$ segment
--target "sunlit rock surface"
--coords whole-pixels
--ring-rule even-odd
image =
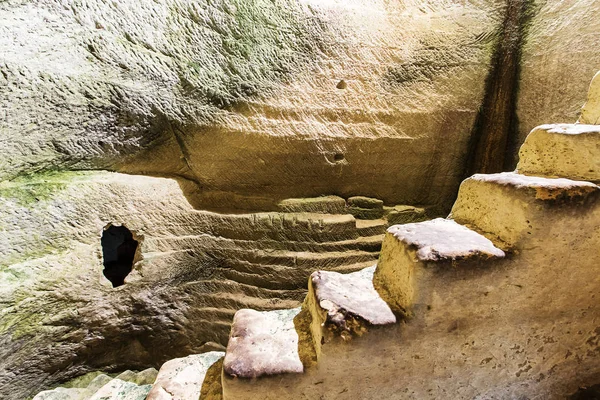
[[[481,100],[490,57],[504,13],[503,4],[492,0],[473,3],[430,0],[419,2],[281,0],[273,2],[263,0],[200,2],[186,0],[70,3],[47,0],[40,2],[7,1],[0,4],[0,98],[3,104],[2,135],[9,139],[0,144],[0,177],[9,178],[22,172],[48,168],[106,168],[129,172],[175,176],[193,181],[186,190],[202,208],[272,210],[279,199],[329,194],[373,196],[390,204],[430,204],[448,207],[459,183],[471,128]]]
[[[9,393],[17,398],[31,391],[94,369],[110,370],[137,369],[159,365],[170,358],[221,348],[226,344],[233,314],[242,307],[266,310],[299,306],[305,294],[308,277],[317,268],[349,273],[376,263],[386,225],[385,220],[358,220],[348,214],[270,212],[249,214],[219,214],[192,209],[175,180],[104,172],[69,172],[36,174],[0,183],[0,352],[0,394]],[[116,287],[106,278],[107,254],[101,238],[109,226],[126,227],[138,244],[123,285]]]

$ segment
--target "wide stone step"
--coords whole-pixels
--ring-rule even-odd
[[[230,252],[254,250],[289,251],[303,252],[305,251],[318,253],[334,251],[360,250],[369,251],[379,251],[385,230],[385,225],[382,225],[384,231],[371,236],[361,236],[355,239],[329,242],[314,242],[288,241],[265,239],[256,241],[216,237],[208,234],[180,236],[154,237],[145,239],[143,244],[145,251],[154,252],[165,252],[174,249],[202,249],[207,252]]]
[[[361,196],[356,196],[348,198],[348,212],[354,216],[358,220],[377,220],[383,217],[384,213],[383,200]]]
[[[508,172],[495,174],[477,174],[467,179],[461,184],[457,199],[452,209],[451,218],[458,222],[483,234],[505,249],[524,246],[528,237],[543,237],[550,225],[559,223],[574,222],[587,217],[599,205],[600,187],[592,183],[561,178],[547,178],[528,176]]]
[[[344,240],[357,238],[356,219],[350,214],[286,213],[275,212],[246,214],[220,214],[203,211],[197,211],[193,213],[178,213],[160,210],[156,217],[161,216],[165,219],[169,220],[170,224],[162,230],[152,230],[147,232],[148,236],[177,236],[190,235],[190,226],[194,226],[197,234],[206,234],[234,239],[251,240],[266,240],[264,239],[291,241],[315,241],[322,242]]]
[[[246,284],[269,289],[284,290],[305,289],[307,280],[314,268],[300,268],[272,265],[266,265],[254,264],[243,261],[234,261],[226,263],[228,265],[219,271],[219,275],[227,279]],[[332,268],[333,271],[348,272],[354,272],[373,265],[377,260],[373,259],[365,262],[361,262],[353,264],[346,264]]]
[[[278,203],[278,208],[283,212],[290,212],[299,213],[306,212],[313,213],[336,214],[347,214],[346,205],[346,201],[341,197],[331,195],[333,196],[326,196],[311,198],[296,198],[286,199]]]
[[[240,310],[235,315],[223,367],[223,398],[258,399],[264,396],[271,398],[294,398],[299,382],[296,378],[328,352],[346,351],[352,340],[382,326],[397,323],[396,316],[374,289],[372,281],[374,266],[348,275],[329,271],[314,272],[309,279],[309,292],[301,308],[266,312],[259,312],[252,310]]]
[[[553,124],[540,126],[532,130],[521,147],[519,154],[518,172],[527,175],[536,175],[550,177],[558,177],[599,182],[600,178],[600,125],[568,124]]]
[[[149,400],[191,400],[220,398],[222,392],[220,379],[222,366],[223,352],[208,352],[170,360],[163,364],[160,369],[155,382],[146,399]]]
[[[273,264],[303,268],[323,269],[327,269],[347,264],[351,264],[373,260],[377,259],[379,252],[368,252],[357,250],[320,253],[306,252],[276,251],[269,252],[267,251],[254,251],[238,252],[239,259],[258,264]]]
[[[395,225],[389,228],[382,249],[381,254],[373,280],[374,286],[385,301],[397,312],[408,316],[412,314],[412,307],[417,296],[416,289],[426,268],[436,264],[443,268],[459,262],[466,263],[485,260],[503,258],[506,254],[501,250],[496,248],[492,242],[485,237],[451,220],[438,218],[430,221],[401,225]]]

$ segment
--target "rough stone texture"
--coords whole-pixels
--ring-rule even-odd
[[[235,315],[223,365],[224,377],[224,397],[228,398],[227,389],[230,381],[240,378],[253,378],[290,373],[302,373],[304,369],[298,353],[298,336],[294,323],[294,318],[301,311],[297,309],[260,312],[248,309],[239,310]]]
[[[138,372],[127,370],[116,376],[115,379],[119,379],[125,381],[134,383],[138,385],[142,385],[153,384],[156,379],[158,372],[155,368],[149,368],[142,371]]]
[[[590,124],[594,125],[600,123],[600,71],[593,78],[588,91],[587,100],[581,111],[581,114],[579,118],[578,123],[585,124]]]
[[[520,249],[528,246],[528,237],[548,230],[549,213],[559,218],[577,220],[586,218],[590,210],[600,196],[600,187],[592,183],[561,178],[549,178],[525,176],[514,173],[501,173],[488,175],[476,174],[462,183],[457,200],[452,210],[451,217],[457,222],[465,225],[485,235],[499,247]]]
[[[520,159],[517,168],[518,172],[523,174],[566,178],[580,180],[600,181],[600,125],[566,124],[557,124],[553,125],[543,125],[534,129],[527,138],[519,152]]]
[[[531,130],[537,126],[551,122],[571,123],[577,120],[582,106],[585,102],[590,80],[598,71],[600,64],[600,53],[596,49],[596,45],[600,39],[600,21],[596,16],[600,11],[600,3],[594,0],[560,1],[532,0],[529,7],[533,15],[527,27],[527,33],[523,46],[521,61],[517,108],[518,136],[512,145],[514,157],[511,167],[516,166],[519,147],[524,141]]]
[[[348,198],[348,205],[347,212],[348,212],[358,219],[380,219],[384,216],[383,201],[379,199],[366,197],[362,196],[356,196]]]
[[[0,148],[0,178],[46,168],[109,168],[124,172],[176,176],[187,180],[186,191],[196,205],[216,209],[275,209],[278,201],[287,198],[337,194],[343,196],[366,195],[381,198],[389,204],[433,204],[448,207],[460,181],[469,133],[481,100],[495,36],[503,20],[504,2],[492,0],[477,2],[426,0],[422,2],[370,0],[299,1],[229,0],[209,1],[174,0],[152,3],[140,0],[113,3],[97,0],[65,5],[61,0],[45,0],[34,3],[11,0],[0,5],[0,76],[3,113],[1,132],[6,139]],[[374,164],[389,172],[383,175],[372,174]]]
[[[367,333],[374,326],[380,326],[396,323],[396,318],[390,308],[381,298],[373,286],[372,278],[376,267],[370,267],[358,272],[343,275],[335,272],[319,271],[312,274],[309,280],[309,292],[302,308],[310,313],[312,320],[310,324],[311,336],[316,355],[320,359],[323,354],[323,347],[331,341],[340,338],[348,342],[354,336],[361,336]]]
[[[346,201],[342,198],[338,196],[323,196],[323,197],[296,199],[288,199],[281,201],[278,205],[279,209],[284,212],[299,212],[318,213],[341,214],[346,214]]]
[[[600,255],[596,250],[600,244],[600,201],[583,216],[574,212],[569,219],[551,212],[546,214],[547,224],[544,231],[534,231],[529,239],[529,248],[508,258],[478,262],[470,266],[450,268],[446,265],[429,265],[418,278],[413,317],[400,324],[390,325],[355,338],[350,342],[332,342],[327,347],[329,357],[322,357],[317,368],[307,368],[305,373],[257,380],[239,380],[238,389],[225,399],[263,400],[290,399],[385,399],[511,399],[538,398],[560,400],[567,398],[581,388],[596,384],[600,371],[600,336],[598,295],[600,288]]]
[[[86,386],[86,388],[90,396],[102,387],[110,382],[112,379],[111,377],[105,374],[101,374],[97,376]]]
[[[86,389],[76,388],[56,388],[56,389],[44,391],[37,394],[32,400],[86,400],[91,396]]]
[[[411,315],[421,277],[425,273],[421,270],[433,263],[449,264],[458,262],[469,263],[476,261],[503,258],[505,255],[503,251],[495,247],[492,242],[483,236],[451,220],[443,219],[436,219],[430,221],[393,226],[388,229],[373,280],[379,294],[396,312],[406,315]],[[445,266],[451,268],[450,264]]]
[[[191,355],[186,357],[170,360],[161,367],[155,382],[146,400],[199,400],[203,385],[210,383],[205,381],[208,372],[213,365],[223,358],[224,352],[209,352],[203,354]]]
[[[153,382],[145,382],[150,375],[156,376],[156,370],[152,368],[137,373],[129,370],[119,374],[115,379],[100,372],[89,373],[82,377],[77,378],[65,384],[64,387],[59,387],[52,390],[42,391],[35,396],[32,400],[141,400],[145,400]],[[91,381],[88,378],[95,376]]]
[[[419,223],[392,226],[386,231],[395,238],[416,251],[415,256],[418,261],[452,261],[466,259],[473,257],[482,259],[500,257],[504,257],[504,252],[496,248],[491,241],[480,235],[451,220],[438,218],[433,220]]]
[[[119,371],[159,366],[168,359],[205,351],[223,349],[227,341],[234,312],[242,308],[265,310],[298,307],[305,296],[307,278],[317,269],[352,272],[374,264],[381,245],[381,221],[372,226],[359,226],[351,215],[292,213],[268,213],[225,215],[193,210],[174,180],[101,172],[35,174],[0,183],[0,358],[0,397],[21,399],[89,371]],[[125,285],[116,288],[104,277],[100,236],[108,223],[125,225],[140,243],[132,271],[125,279]]]
[[[349,198],[348,199],[348,206],[353,207],[357,207],[367,209],[377,209],[382,210],[384,203],[383,201],[379,199],[366,197],[362,196],[354,196]]]
[[[147,395],[151,388],[151,385],[142,385],[140,386],[134,383],[120,380],[121,379],[114,379],[101,388],[93,395],[88,400],[145,400]]]
[[[418,207],[403,205],[399,205],[397,206],[384,208],[385,212],[385,216],[387,220],[389,225],[403,224],[408,223],[420,222],[428,219],[428,217],[425,209]]]

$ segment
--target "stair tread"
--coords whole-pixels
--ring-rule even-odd
[[[298,335],[295,329],[293,318],[300,312],[300,308],[286,310],[280,310],[261,312],[249,309],[239,310],[235,315],[231,330],[231,334],[227,348],[223,366],[224,372],[231,377],[250,378],[289,373],[302,373],[304,369],[298,351]]]
[[[311,270],[284,266],[280,268],[278,266],[243,263],[237,265],[238,269],[234,263],[228,263],[229,268],[222,269],[221,275],[227,279],[237,282],[262,288],[274,290],[287,290],[304,289]],[[333,271],[354,272],[363,268],[372,266],[377,260],[371,260],[362,262],[343,265],[329,269]],[[243,269],[239,269],[240,265]]]
[[[314,289],[316,302],[323,309],[327,311],[329,322],[337,325],[344,324],[349,313],[353,316],[359,317],[372,325],[381,325],[392,324],[396,322],[396,318],[389,306],[381,298],[373,286],[372,280],[375,267],[369,267],[357,272],[346,274],[328,271],[318,271],[313,273],[310,279]]]
[[[396,239],[409,245],[417,248],[416,255],[420,261],[439,261],[463,259],[476,257],[493,258],[501,258],[505,256],[504,252],[496,247],[489,239],[457,223],[452,220],[440,218],[423,222],[391,226],[388,230]]]
[[[173,359],[166,362],[162,365],[159,371],[154,385],[148,394],[147,400],[169,399],[174,400],[196,400],[200,398],[201,391],[207,372],[211,366],[217,362],[224,356],[224,352],[213,351],[201,354],[195,354],[185,357]]]
[[[599,191],[600,187],[594,183],[583,181],[578,181],[565,178],[548,178],[544,177],[523,175],[513,172],[504,172],[495,174],[476,174],[469,178],[469,180],[497,184],[503,186],[509,186],[519,190],[526,190],[535,189],[535,198],[539,200],[550,200],[565,196],[578,196],[588,194]]]
[[[358,229],[377,226],[385,226],[388,222],[384,219],[375,219],[371,220],[361,219],[357,219],[356,222],[356,226]]]
[[[600,133],[600,125],[582,124],[576,124],[560,123],[558,124],[545,124],[538,127],[537,129],[542,129],[550,133],[568,135],[591,134],[596,134]]]

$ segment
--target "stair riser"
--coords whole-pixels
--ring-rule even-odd
[[[468,179],[461,186],[457,199],[452,210],[451,217],[457,222],[477,231],[487,237],[499,247],[504,249],[519,248],[526,246],[528,241],[535,237],[543,237],[546,231],[550,225],[565,221],[589,218],[592,213],[600,207],[600,192],[596,189],[584,190],[579,193],[573,192],[568,196],[550,192],[537,191],[532,188],[516,188],[512,186],[505,186]]]
[[[324,215],[313,214],[309,215],[278,213],[246,214],[242,215],[224,214],[216,214],[202,211],[198,211],[193,214],[180,215],[167,213],[159,216],[170,221],[169,230],[150,230],[146,232],[149,237],[170,235],[175,236],[190,235],[190,226],[193,226],[196,234],[206,234],[233,239],[247,240],[308,241],[316,241],[323,242],[354,239],[358,237],[355,219],[350,215]]]
[[[312,270],[323,269],[328,269],[344,265],[365,262],[377,259],[378,253],[374,252],[362,252],[357,254],[347,253],[349,254],[339,253],[330,255],[326,254],[320,257],[314,253],[308,253],[300,256],[292,255],[271,255],[252,252],[239,252],[235,258],[241,261],[245,261],[255,264],[278,265],[289,267]],[[221,253],[214,253],[215,258],[223,257],[223,259],[234,258],[231,254]]]
[[[519,173],[530,175],[560,177],[578,180],[595,181],[600,181],[600,127],[588,126],[588,131],[597,131],[588,133],[568,134],[559,133],[561,129],[580,130],[587,126],[567,125],[544,125],[533,130],[528,136],[521,148],[519,154],[519,162],[517,166]]]
[[[266,240],[254,241],[241,240],[215,237],[209,235],[189,236],[185,237],[151,238],[144,240],[144,251],[157,252],[169,251],[175,248],[182,249],[192,248],[208,251],[215,249],[223,250],[228,248],[232,251],[269,250],[277,250],[297,252],[313,252],[317,253],[330,252],[337,252],[353,250],[372,251],[379,251],[381,247],[381,241],[378,234],[369,237],[335,242],[318,243],[313,241],[307,242]]]

